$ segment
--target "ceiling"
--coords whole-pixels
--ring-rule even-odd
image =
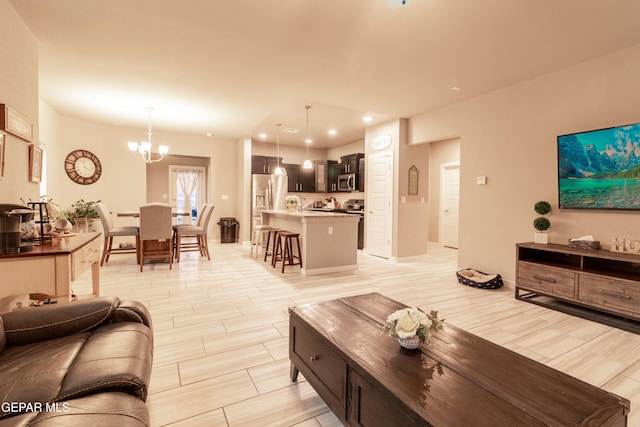
[[[275,142],[275,124],[301,130],[296,134],[281,132],[281,144],[303,146],[306,133],[305,104],[309,104],[310,135],[314,149],[335,146],[364,139],[363,115],[371,115],[374,123],[398,117],[409,117],[640,43],[640,0],[413,0],[403,7],[390,8],[387,0],[122,0],[100,1],[72,0],[9,0],[39,41],[40,97],[60,113],[82,119],[144,129],[147,125],[147,107],[153,107],[152,122],[154,130],[204,135],[209,132],[220,138],[258,137],[261,132],[268,134],[266,141]],[[326,134],[330,126],[337,130],[336,137]]]

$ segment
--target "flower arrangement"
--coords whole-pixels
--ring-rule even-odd
[[[285,197],[285,203],[288,205],[299,205],[300,203],[300,198],[296,195],[289,195]]]
[[[432,310],[429,314],[416,307],[411,307],[398,310],[388,316],[383,329],[389,335],[397,338],[402,346],[408,348],[417,348],[418,343],[430,342],[431,338],[431,331],[438,331],[444,328],[444,319],[438,319],[438,312]],[[414,343],[407,347],[404,340],[407,340]]]

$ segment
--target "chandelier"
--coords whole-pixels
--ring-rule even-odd
[[[152,148],[151,141],[152,136],[151,123],[151,113],[154,109],[151,107],[147,107],[148,113],[148,129],[147,133],[148,137],[147,141],[140,142],[140,143],[132,141],[128,142],[128,146],[130,151],[134,154],[139,154],[142,159],[147,163],[153,163],[162,160],[169,151],[169,147],[165,145],[159,145],[158,150],[159,157],[152,157],[151,148]]]

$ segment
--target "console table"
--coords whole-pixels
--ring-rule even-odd
[[[574,248],[567,245],[552,244],[520,243],[516,245],[517,259],[515,297],[519,299],[637,333],[640,333],[640,256],[627,253],[612,252],[607,250],[593,250]]]
[[[406,306],[379,294],[374,293],[290,308],[290,339],[291,379],[295,382],[300,371],[340,420],[351,426],[545,426],[625,426],[629,408],[629,401],[450,325],[434,334],[431,346],[423,346],[418,350],[405,350],[382,330],[386,317],[391,313]]]
[[[99,295],[100,232],[90,232],[64,237],[56,237],[50,240],[34,246],[32,251],[15,254],[0,255],[0,276],[2,280],[0,287],[0,298],[13,295],[32,293],[44,293],[64,297],[70,295],[70,283],[91,267],[92,273],[92,292],[95,296]]]

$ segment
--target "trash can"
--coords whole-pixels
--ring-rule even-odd
[[[222,217],[218,223],[220,226],[220,235],[221,243],[235,243],[236,239],[236,229],[238,222],[235,217]]]

